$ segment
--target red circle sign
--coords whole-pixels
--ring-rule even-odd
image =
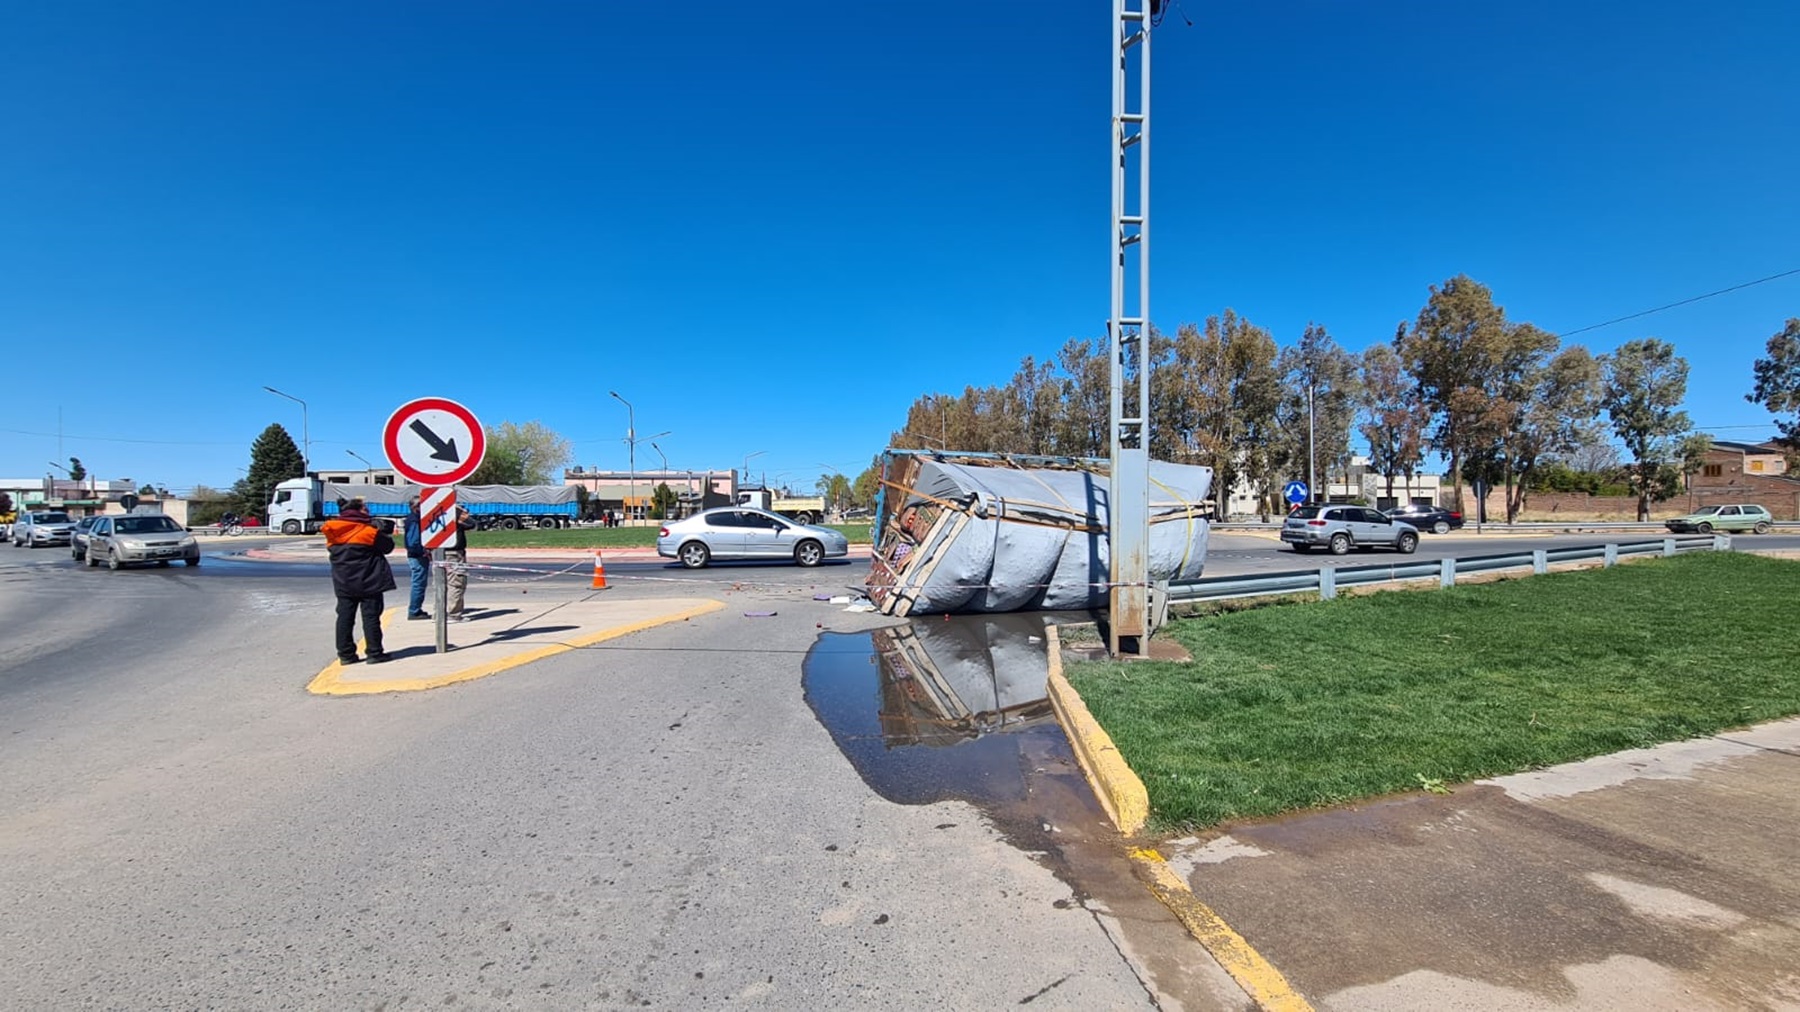
[[[444,398],[426,397],[408,402],[393,413],[384,427],[383,444],[389,464],[409,482],[424,486],[447,486],[466,481],[480,465],[485,455],[485,434],[473,413],[459,403]]]

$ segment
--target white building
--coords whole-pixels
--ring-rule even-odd
[[[1393,478],[1391,495],[1388,478],[1372,470],[1366,457],[1352,457],[1349,474],[1318,475],[1322,487],[1314,490],[1314,498],[1332,502],[1364,502],[1383,510],[1406,504],[1441,506],[1442,478],[1433,474],[1414,475],[1411,479],[1397,475]],[[1260,515],[1261,505],[1253,492],[1247,477],[1240,473],[1232,486],[1227,503],[1227,517],[1246,517]],[[1295,477],[1304,482],[1304,474]]]

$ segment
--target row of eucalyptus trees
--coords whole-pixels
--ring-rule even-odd
[[[1651,502],[1674,493],[1707,446],[1682,409],[1689,366],[1666,341],[1642,337],[1601,356],[1533,325],[1510,320],[1487,287],[1463,275],[1434,286],[1414,321],[1400,323],[1391,341],[1375,343],[1359,354],[1346,350],[1322,325],[1308,324],[1295,343],[1283,347],[1267,330],[1228,309],[1199,325],[1183,324],[1173,336],[1151,328],[1151,457],[1213,467],[1219,512],[1239,481],[1271,512],[1282,483],[1292,476],[1346,474],[1355,436],[1366,446],[1372,467],[1393,485],[1417,478],[1433,453],[1447,460],[1455,504],[1460,509],[1465,479],[1505,490],[1507,520],[1515,518],[1538,469],[1617,439],[1627,455],[1625,471],[1644,519]],[[1025,359],[1005,386],[966,387],[961,395],[929,394],[915,400],[890,446],[1069,456],[1104,456],[1108,451],[1109,379],[1107,340],[1069,339],[1051,360]]]

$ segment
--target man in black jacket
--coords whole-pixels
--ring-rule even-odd
[[[384,650],[380,618],[384,603],[384,593],[397,587],[386,556],[395,548],[393,538],[368,514],[363,498],[352,498],[345,502],[336,518],[326,522],[323,527],[331,563],[334,588],[337,598],[336,649],[340,664],[353,664],[359,662],[353,633],[356,615],[360,610],[368,663],[383,663],[391,658]]]

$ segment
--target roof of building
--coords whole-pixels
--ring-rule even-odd
[[[1780,454],[1784,452],[1783,448],[1773,441],[1767,441],[1760,443],[1749,443],[1714,439],[1711,445],[1715,448],[1724,449],[1736,452],[1764,454]]]

